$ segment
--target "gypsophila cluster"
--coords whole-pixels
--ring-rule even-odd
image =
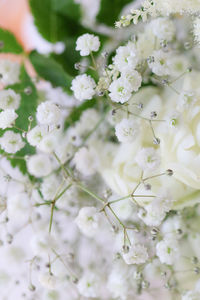
[[[42,73],[47,80],[48,68],[36,75],[29,76],[27,66],[2,58],[0,62],[0,284],[1,300],[21,299],[62,300],[98,299],[111,300],[154,300],[200,300],[200,232],[200,74],[199,61],[200,25],[200,0],[147,0],[133,6],[129,14],[116,21],[116,30],[94,23],[94,16],[101,7],[100,1],[76,0],[85,17],[78,37],[66,45],[66,53],[44,56],[41,62],[55,59],[54,63],[48,65],[50,72],[49,81],[41,79]],[[64,72],[73,65],[68,61],[55,71],[53,67],[71,51],[71,43],[76,53],[71,56],[79,58],[68,76]],[[89,17],[93,18],[93,28],[102,34],[83,32],[83,24],[89,26]],[[33,62],[37,54],[34,50],[30,55]],[[96,12],[88,12],[94,3]]]

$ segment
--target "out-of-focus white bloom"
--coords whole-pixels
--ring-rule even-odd
[[[117,102],[123,103],[127,102],[130,98],[132,94],[133,89],[131,85],[128,80],[122,77],[119,78],[113,81],[109,87],[109,95],[112,101]]]
[[[58,283],[58,279],[52,274],[46,273],[42,273],[44,274],[40,274],[39,279],[39,283],[40,281],[41,285],[48,289],[52,290],[56,289]]]
[[[6,85],[9,85],[17,83],[19,81],[20,69],[20,65],[16,62],[15,62],[8,60],[3,60],[3,58],[0,62],[0,71],[1,77],[0,82],[1,82]]]
[[[183,111],[189,109],[189,107],[194,106],[198,99],[197,100],[197,96],[194,91],[185,91],[181,92],[181,93],[179,97],[178,106],[178,107],[180,111]]]
[[[162,40],[171,41],[173,38],[175,34],[175,27],[173,23],[170,19],[166,18],[157,18],[151,22],[149,26],[150,26],[155,36]]]
[[[20,95],[15,93],[15,91],[11,89],[6,89],[8,90],[1,90],[0,93],[0,109],[6,110],[7,109],[12,109],[17,110],[19,108],[21,96]]]
[[[91,52],[95,52],[99,50],[100,44],[99,38],[98,37],[93,35],[94,34],[88,34],[86,33],[79,37],[76,42],[76,50],[79,51],[81,56],[88,56]]]
[[[200,45],[200,19],[198,16],[196,19],[195,17],[194,24],[194,28],[193,32],[195,37],[195,39]]]
[[[27,193],[23,192],[24,193],[18,193],[8,197],[7,202],[8,215],[12,222],[20,222],[24,222],[24,223],[28,221],[31,206],[30,205],[30,198]]]
[[[164,221],[162,225],[161,230],[164,236],[177,239],[181,238],[183,236],[185,227],[184,224],[183,220],[178,216],[174,216],[170,218],[168,218]]]
[[[43,179],[43,181],[41,187],[41,191],[43,196],[45,200],[49,200],[54,198],[58,187],[59,187],[59,183],[60,184],[58,176],[54,175],[52,175]]]
[[[127,42],[129,43],[125,46],[121,46],[116,50],[116,54],[113,60],[114,65],[115,65],[120,72],[127,71],[125,70],[133,71],[136,66],[137,65],[139,60],[138,58],[138,54],[134,43],[132,42]]]
[[[169,193],[161,193],[161,194],[151,199],[153,199],[149,204],[145,205],[145,208],[146,212],[143,211],[143,209],[139,210],[138,216],[142,219],[147,226],[159,226],[165,217],[167,212],[169,212],[173,205],[173,201],[170,196]]]
[[[117,270],[114,269],[109,276],[107,285],[109,290],[111,293],[113,298],[127,299],[126,298],[126,297],[128,290],[128,285],[127,280],[122,272],[122,270],[121,269]]]
[[[15,153],[21,149],[25,146],[25,144],[22,140],[21,135],[18,133],[13,133],[15,132],[8,130],[10,131],[6,131],[2,137],[0,139],[0,144],[2,148],[5,152],[11,153]]]
[[[200,292],[198,291],[188,291],[182,296],[181,300],[199,300],[200,298]]]
[[[98,159],[95,152],[91,149],[88,149],[84,147],[81,147],[76,153],[73,160],[78,171],[79,170],[83,175],[88,176],[90,176],[94,174],[96,172],[98,165]]]
[[[36,126],[30,130],[27,134],[27,139],[30,145],[35,146],[37,146],[42,140],[46,134],[46,130],[45,127],[37,125],[38,126]]]
[[[71,89],[74,93],[75,98],[81,101],[86,100],[86,99],[89,100],[95,95],[95,90],[96,84],[93,78],[92,77],[85,74],[81,75],[76,76],[76,78],[72,80],[72,84]]]
[[[56,125],[60,123],[61,119],[61,111],[57,105],[48,101],[41,103],[37,108],[37,113],[36,115],[37,119],[40,124],[51,125]]]
[[[52,170],[52,165],[51,161],[47,155],[41,154],[37,154],[33,155],[29,158],[27,163],[28,169],[29,172],[36,177],[40,177],[47,176]]]
[[[166,53],[161,50],[158,50],[153,52],[151,57],[148,62],[149,66],[153,73],[154,73],[159,76],[163,76],[171,74],[170,73],[170,65],[169,54]]]
[[[45,256],[49,253],[52,252],[52,249],[56,250],[57,248],[57,240],[51,235],[46,231],[44,232],[36,232],[36,234],[32,236],[32,238],[30,242],[30,244],[34,254],[40,256],[44,254]]]
[[[127,79],[131,86],[133,91],[137,92],[138,90],[141,86],[142,81],[142,77],[137,71],[133,70],[129,71],[130,70],[123,72],[121,77]]]
[[[76,223],[82,233],[89,237],[93,237],[97,234],[97,230],[99,226],[100,217],[98,212],[96,208],[94,207],[82,207],[84,208],[80,209],[79,213],[75,220]]]
[[[177,257],[178,253],[178,245],[175,239],[165,239],[157,243],[156,248],[156,254],[159,258],[161,262],[170,265],[172,265]]]
[[[142,264],[146,262],[148,258],[148,254],[147,250],[145,246],[138,244],[134,244],[136,245],[132,245],[127,253],[123,253],[123,257],[124,261],[128,264]]]
[[[9,127],[13,127],[11,126],[13,125],[15,121],[18,116],[13,109],[7,109],[4,111],[0,112],[0,127],[1,129],[5,129]]]
[[[139,130],[138,125],[133,119],[123,119],[122,121],[115,126],[115,133],[119,141],[125,143],[130,143],[134,141],[136,136],[137,135]]]
[[[79,292],[82,296],[90,298],[94,298],[98,297],[99,291],[99,277],[98,279],[95,273],[87,271],[83,276],[82,276],[78,283],[77,287]]]
[[[58,141],[58,139],[55,133],[56,132],[51,132],[53,133],[50,133],[44,136],[43,138],[37,147],[38,147],[38,149],[45,153],[49,153],[49,154],[55,151]]]
[[[158,168],[160,164],[160,157],[157,152],[154,148],[142,148],[137,154],[135,159],[138,165],[144,170],[154,170]]]

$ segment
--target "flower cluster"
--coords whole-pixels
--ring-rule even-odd
[[[158,299],[178,299],[185,300],[200,299],[200,231],[200,73],[199,64],[200,22],[197,16],[200,8],[200,1],[145,0],[141,9],[131,10],[131,14],[117,22],[117,27],[127,26],[133,21],[135,36],[118,44],[113,52],[113,41],[108,41],[105,47],[98,36],[88,33],[78,36],[74,51],[80,52],[81,61],[74,64],[77,74],[72,80],[70,90],[73,94],[67,94],[63,88],[54,86],[37,78],[31,78],[28,86],[22,91],[18,88],[24,83],[21,74],[24,69],[18,64],[7,60],[0,60],[0,80],[3,88],[0,92],[0,207],[0,287],[2,299],[54,300],[103,299],[107,300]],[[35,93],[38,102],[27,114],[28,104],[35,105],[29,99]],[[189,22],[193,32],[193,40],[187,29]],[[142,18],[143,23],[137,26]]]

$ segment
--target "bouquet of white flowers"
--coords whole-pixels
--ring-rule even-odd
[[[1,52],[17,54],[21,57],[21,64],[7,59],[0,59],[0,287],[1,300],[82,300],[86,299],[107,300],[159,300],[200,300],[200,83],[200,0],[148,0],[142,1],[120,0],[29,0],[35,24],[34,30],[44,46],[27,54],[10,32],[0,29]],[[28,64],[34,68],[30,76]]]

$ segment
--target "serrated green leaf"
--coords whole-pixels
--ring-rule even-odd
[[[95,99],[91,99],[93,100],[88,100],[84,102],[79,106],[74,108],[70,114],[67,118],[65,122],[65,130],[67,129],[80,119],[81,116],[84,111],[90,108],[92,108],[96,106],[97,104],[97,100]]]
[[[75,3],[75,1],[73,0],[52,0],[52,9],[57,12],[68,17],[77,21],[78,20],[80,20],[81,16],[81,9],[79,4]]]
[[[103,23],[109,26],[114,26],[115,21],[117,21],[124,6],[131,2],[133,2],[133,0],[114,0],[110,1],[106,0],[101,0],[100,8],[99,12],[97,16],[97,20],[101,23]]]
[[[0,29],[0,41],[4,43],[3,44],[1,48],[0,47],[0,52],[7,53],[13,53],[18,54],[23,53],[23,49],[22,47],[17,41],[13,34],[10,32],[1,28]]]
[[[30,53],[30,60],[39,76],[40,76],[46,80],[51,82],[54,86],[57,86],[66,87],[68,92],[71,93],[70,89],[71,85],[72,77],[65,72],[62,66],[51,57],[47,57],[38,53],[34,51]]]
[[[7,87],[12,89],[17,93],[21,95],[21,100],[19,109],[15,112],[18,114],[18,118],[17,118],[15,123],[16,127],[21,128],[19,129],[27,130],[28,128],[29,122],[28,117],[31,116],[33,117],[32,127],[36,125],[36,117],[35,117],[37,106],[37,98],[38,98],[36,89],[31,79],[27,73],[24,67],[22,67],[21,70],[20,79],[20,83],[15,84]],[[22,173],[25,174],[27,173],[27,169],[25,160],[24,159],[14,158],[9,158],[13,167],[18,166]],[[30,155],[35,153],[35,148],[26,143],[26,146],[18,152],[16,156],[19,157],[25,157],[26,155]],[[24,89],[28,87],[32,90],[31,91],[30,95],[27,95]],[[16,132],[20,132],[18,130],[14,129],[12,129]]]

